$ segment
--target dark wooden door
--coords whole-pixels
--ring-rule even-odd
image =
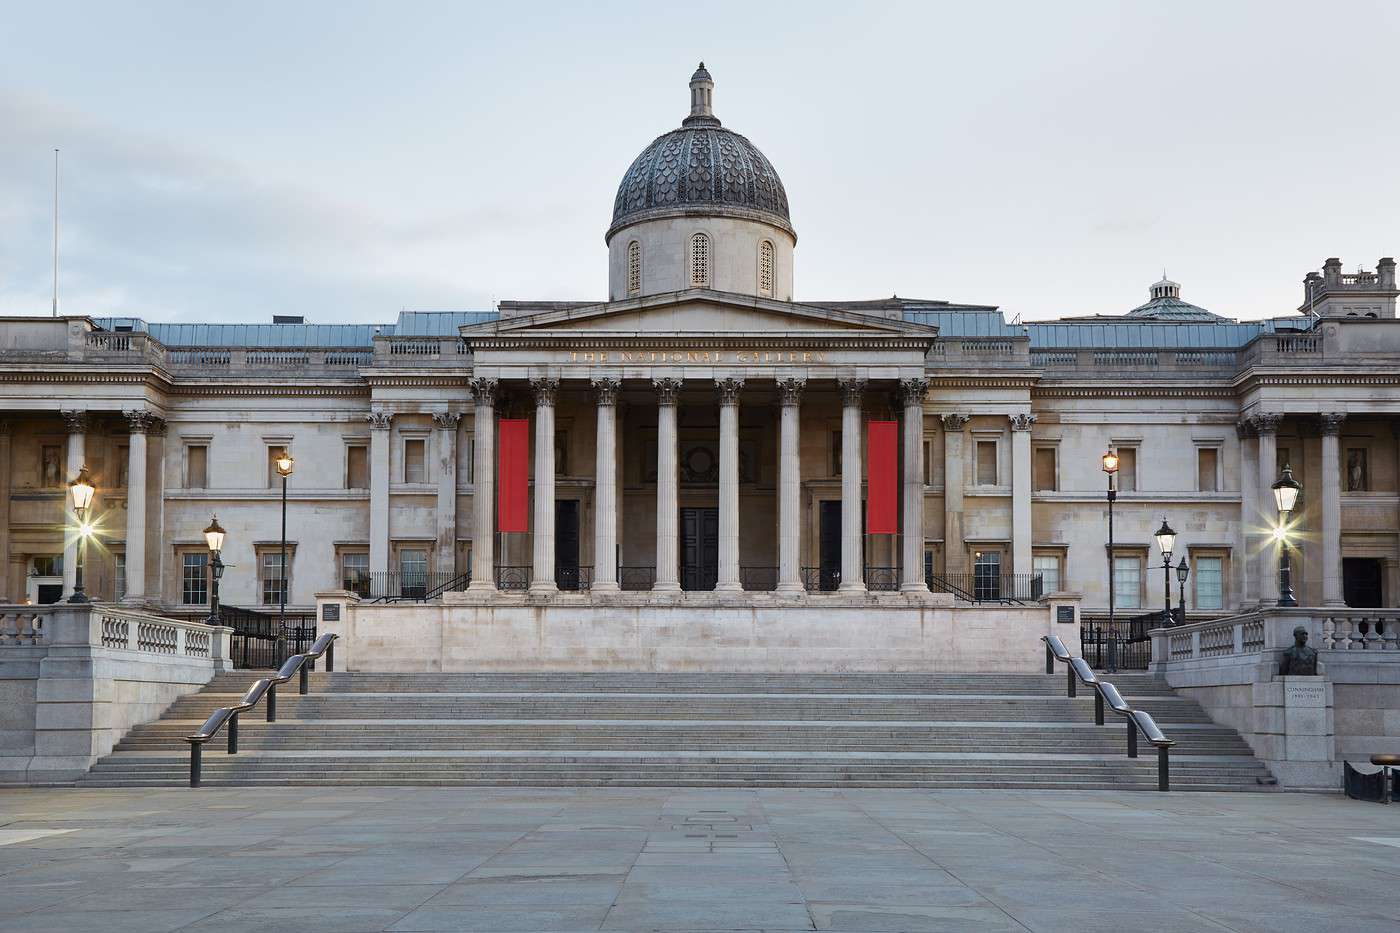
[[[825,500],[820,503],[819,522],[819,589],[823,591],[836,590],[840,583],[841,568],[842,522],[842,504],[840,500]]]
[[[713,590],[717,581],[718,563],[718,508],[682,508],[681,513],[681,583],[684,590]]]
[[[1343,575],[1344,597],[1347,606],[1355,608],[1379,608],[1383,606],[1382,566],[1380,560],[1369,558],[1343,558]]]
[[[555,531],[555,564],[556,584],[560,589],[571,590],[578,590],[580,586],[579,553],[579,501],[572,499],[556,500]]]

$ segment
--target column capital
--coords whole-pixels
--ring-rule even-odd
[[[499,387],[499,380],[489,378],[475,378],[470,380],[469,385],[473,398],[478,405],[493,405],[496,399]]]
[[[929,380],[922,378],[909,378],[900,380],[899,392],[905,406],[923,405],[929,389]]]
[[[387,431],[391,428],[394,415],[393,412],[382,409],[373,409],[366,416],[372,430],[377,431]]]
[[[844,404],[849,407],[858,407],[861,403],[868,380],[856,378],[838,379],[838,384],[842,392]]]
[[[594,390],[596,401],[599,406],[615,406],[621,386],[620,379],[607,377],[600,377],[591,379],[591,385]]]
[[[1336,436],[1340,434],[1344,422],[1346,418],[1346,413],[1324,413],[1319,415],[1319,425],[1321,432],[1324,436]]]
[[[658,395],[658,403],[663,406],[672,406],[676,405],[683,380],[669,377],[653,379],[653,383]]]
[[[130,434],[145,434],[149,432],[153,422],[158,420],[154,414],[145,410],[127,410],[122,413],[128,421]]]
[[[1236,423],[1236,427],[1237,437],[1241,440],[1252,438],[1258,436],[1251,418],[1241,418]]]
[[[1260,435],[1275,435],[1284,417],[1284,413],[1270,412],[1262,412],[1251,416],[1250,420],[1255,432]]]
[[[64,421],[67,433],[72,434],[85,434],[90,424],[88,411],[82,410],[61,410],[60,414]]]
[[[161,437],[166,436],[168,425],[166,420],[158,416],[151,414],[147,429],[148,436]]]
[[[1037,419],[1033,414],[1025,413],[1020,413],[1010,416],[1010,424],[1012,432],[1030,432]]]
[[[952,413],[942,415],[942,421],[945,432],[961,432],[970,421],[970,416],[961,414]]]
[[[744,379],[728,378],[715,379],[715,385],[718,401],[721,406],[738,404],[740,395],[744,386]]]
[[[778,380],[777,384],[780,394],[781,406],[796,406],[800,404],[801,396],[806,384],[806,380],[802,378],[789,378]]]
[[[462,417],[461,413],[448,411],[450,412],[436,412],[431,416],[437,428],[446,431],[455,431]]]
[[[530,380],[537,407],[554,406],[559,383],[558,378],[543,377]]]

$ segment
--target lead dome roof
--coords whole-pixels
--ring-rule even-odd
[[[769,223],[793,235],[786,192],[776,170],[762,152],[743,135],[723,127],[711,109],[709,95],[714,85],[702,62],[691,80],[692,110],[681,126],[653,140],[632,163],[618,187],[612,221],[606,236],[609,241],[618,230],[638,221],[669,216],[700,215],[734,216]]]

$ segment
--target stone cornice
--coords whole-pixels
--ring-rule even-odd
[[[535,349],[564,350],[655,350],[692,351],[701,343],[707,348],[791,348],[826,350],[839,349],[912,350],[926,351],[935,338],[905,337],[873,334],[861,335],[844,335],[839,332],[811,333],[771,333],[757,332],[743,335],[702,333],[680,336],[671,334],[652,337],[630,334],[613,337],[586,332],[532,336],[526,331],[519,336],[501,337],[466,337],[473,351]]]
[[[1291,373],[1250,373],[1233,383],[1241,392],[1259,386],[1335,386],[1342,385],[1389,386],[1400,385],[1400,372],[1370,370],[1365,372],[1341,373],[1332,372],[1324,373],[1295,372]]]
[[[1149,384],[1128,386],[1080,385],[1048,385],[1042,384],[1032,389],[1032,398],[1142,398],[1155,397],[1178,398],[1236,398],[1238,393],[1230,386],[1172,385],[1155,385]]]
[[[1029,389],[1034,388],[1038,382],[1036,375],[1026,374],[964,375],[946,376],[931,372],[926,375],[930,389],[945,388],[1006,388]]]
[[[170,395],[183,396],[226,397],[366,397],[371,393],[367,384],[345,383],[332,385],[316,384],[241,384],[219,383],[202,385],[185,383],[173,386],[170,390]]]

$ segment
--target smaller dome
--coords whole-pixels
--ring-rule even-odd
[[[1179,322],[1224,322],[1228,319],[1195,305],[1186,302],[1180,298],[1180,284],[1166,278],[1164,274],[1162,279],[1152,285],[1149,290],[1150,298],[1148,302],[1129,311],[1126,316],[1131,319]]]

